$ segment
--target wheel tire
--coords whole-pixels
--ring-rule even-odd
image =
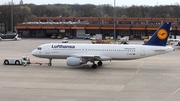
[[[16,65],[20,65],[20,61],[18,60],[16,60],[15,63]]]
[[[6,59],[4,62],[5,65],[8,65],[9,63],[8,59],[7,61]]]
[[[48,63],[48,66],[51,66],[52,64],[53,63]]]
[[[102,66],[103,63],[100,61],[98,62],[98,66]]]
[[[93,69],[96,69],[97,67],[96,63],[95,65],[94,63],[92,66]]]

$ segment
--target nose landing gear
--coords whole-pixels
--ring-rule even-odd
[[[52,64],[52,59],[50,57],[48,65],[49,66],[53,65]]]

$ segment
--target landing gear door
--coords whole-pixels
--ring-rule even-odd
[[[50,54],[50,46],[47,46],[46,49],[45,53],[46,51],[46,54]]]
[[[145,48],[146,47],[142,46],[140,48],[140,56],[145,56]]]

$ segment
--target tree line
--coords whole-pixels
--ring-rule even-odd
[[[23,5],[13,5],[13,17],[14,19],[13,24],[16,25],[19,23],[26,22],[30,22],[35,21],[37,17],[113,17],[114,15],[114,8],[112,5],[106,4],[102,5],[84,4],[85,5],[76,4],[70,5],[72,4],[62,4],[44,5],[27,4]],[[116,17],[121,17],[125,18],[130,17],[136,17],[143,18],[141,17],[154,18],[176,18],[180,17],[180,8],[179,4],[174,4],[176,5],[166,5],[152,6],[148,6],[144,5],[138,6],[134,5],[130,6],[117,6],[115,7]],[[9,4],[5,5],[0,5],[0,24],[4,23],[5,29],[10,30],[11,28],[11,12],[12,6]]]

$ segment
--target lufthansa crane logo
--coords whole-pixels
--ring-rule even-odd
[[[158,38],[162,40],[166,39],[168,36],[168,34],[166,30],[164,29],[160,29],[157,33]]]

